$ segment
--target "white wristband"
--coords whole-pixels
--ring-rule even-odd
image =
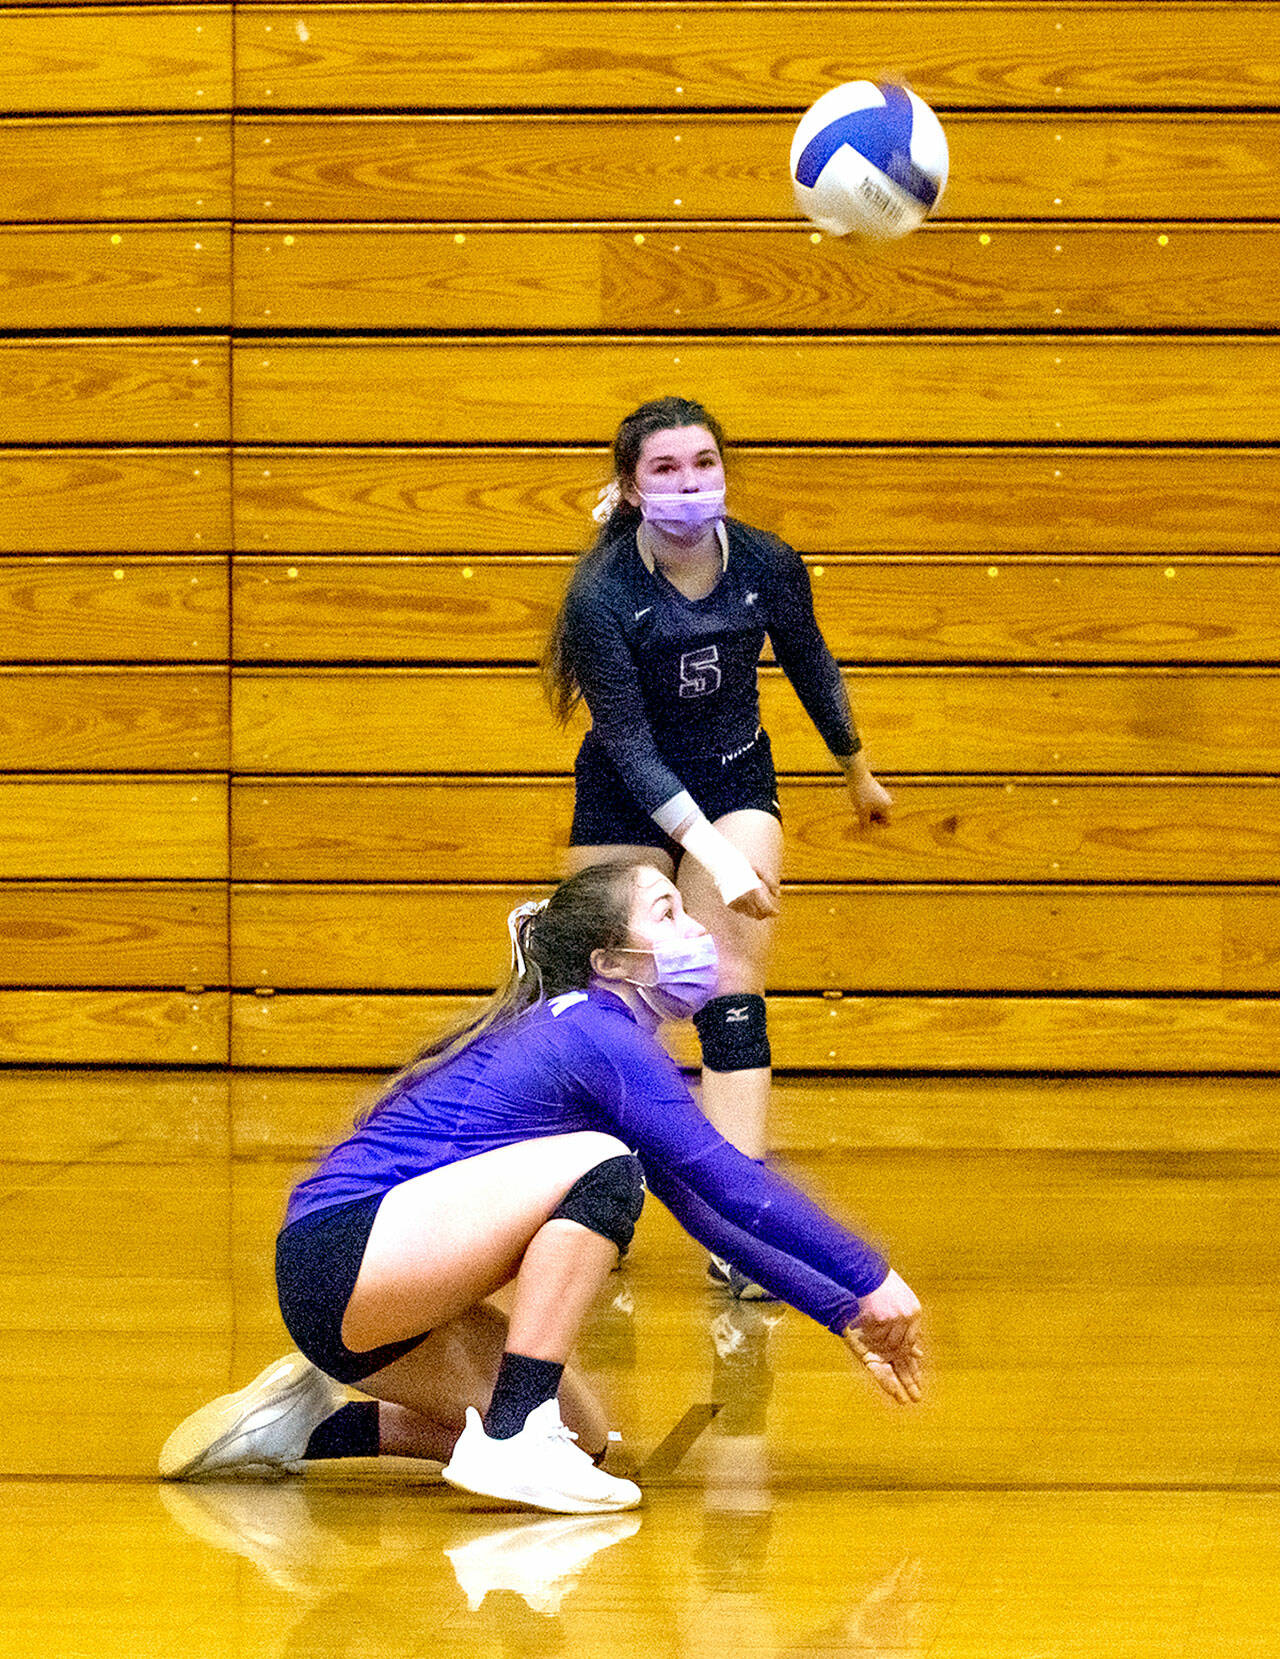
[[[684,849],[708,870],[724,903],[729,905],[760,884],[760,877],[745,856],[736,849],[700,812],[677,837]]]

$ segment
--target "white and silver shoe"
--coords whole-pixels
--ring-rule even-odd
[[[171,1433],[160,1454],[158,1468],[161,1479],[177,1480],[212,1478],[279,1478],[301,1469],[304,1451],[314,1429],[349,1400],[348,1392],[296,1352],[274,1362],[243,1389],[224,1395],[197,1410]]]
[[[557,1513],[588,1514],[630,1509],[641,1502],[641,1491],[633,1482],[606,1474],[575,1444],[577,1436],[563,1426],[555,1398],[532,1410],[519,1434],[506,1439],[491,1439],[485,1434],[479,1413],[472,1407],[467,1408],[465,1427],[441,1476],[465,1491]]]

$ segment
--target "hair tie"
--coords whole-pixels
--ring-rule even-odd
[[[522,929],[535,916],[545,909],[550,900],[545,899],[537,901],[526,901],[512,910],[508,915],[507,922],[512,951],[512,966],[519,977],[523,977],[526,971],[527,965],[521,938]]]
[[[622,492],[620,484],[616,478],[601,488],[598,495],[597,503],[590,513],[595,523],[604,525],[622,501]]]

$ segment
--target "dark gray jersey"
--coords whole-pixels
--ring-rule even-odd
[[[759,728],[758,664],[765,637],[831,753],[847,757],[859,747],[841,675],[815,621],[809,575],[796,551],[768,533],[727,520],[727,561],[721,578],[705,598],[689,601],[658,570],[650,571],[639,554],[633,527],[628,527],[585,558],[574,577],[565,607],[568,659],[592,716],[593,730],[643,810],[654,814],[684,790],[679,763],[685,758],[735,755],[749,748]]]

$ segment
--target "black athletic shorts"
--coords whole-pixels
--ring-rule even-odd
[[[663,849],[678,863],[684,850],[640,807],[595,735],[589,731],[582,743],[575,764],[575,807],[569,843],[574,846],[638,845]],[[683,758],[671,764],[694,800],[711,823],[731,811],[756,809],[781,819],[775,771],[769,737],[762,729],[746,750],[728,758],[716,755]]]
[[[428,1332],[362,1352],[350,1350],[341,1339],[341,1324],[353,1290],[377,1211],[385,1194],[377,1193],[306,1215],[283,1229],[277,1240],[276,1271],[279,1302],[284,1322],[300,1351],[320,1370],[340,1383],[356,1384],[422,1343]]]

